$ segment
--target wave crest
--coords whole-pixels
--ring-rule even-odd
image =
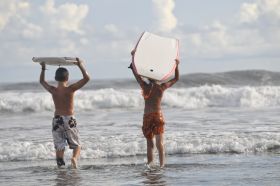
[[[168,107],[175,107],[180,108],[195,109],[211,107],[246,107],[251,108],[274,107],[280,106],[280,86],[270,86],[252,87],[248,86],[244,87],[226,87],[218,85],[214,85],[210,86],[206,85],[205,86],[188,88],[172,89],[166,91],[162,103],[163,106]],[[143,99],[141,96],[140,90],[130,89],[124,89],[118,90],[112,88],[108,89],[90,90],[82,91],[78,91],[75,96],[75,111],[89,111],[97,109],[126,108],[143,108]],[[36,92],[30,93],[6,92],[4,93],[0,93],[0,112],[33,112],[52,111],[54,108],[51,97],[48,93]]]
[[[215,153],[219,154],[224,153],[256,153],[271,152],[280,153],[280,134],[268,132],[257,134],[251,134],[221,133],[220,135],[208,134],[209,135],[192,134],[185,132],[176,132],[178,133],[168,134],[165,141],[166,151],[169,155],[176,154],[210,154]],[[146,142],[142,136],[132,136],[128,140],[127,136],[119,135],[118,136],[94,137],[83,140],[81,155],[81,159],[100,158],[125,157],[132,156],[145,155],[146,151]],[[19,160],[23,161],[27,160],[50,159],[54,159],[55,155],[54,147],[52,142],[46,142],[18,141],[7,142],[0,142],[1,149],[0,150],[0,161],[12,161]],[[71,151],[67,150],[65,155],[67,159],[71,158]]]

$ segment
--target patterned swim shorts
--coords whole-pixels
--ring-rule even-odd
[[[76,126],[77,125],[76,120],[74,117],[75,116],[62,116],[56,115],[53,119],[52,127],[52,132],[54,143],[55,149],[58,150],[64,150],[68,143],[70,149],[74,149],[80,146],[79,133],[79,132]]]
[[[152,113],[144,114],[143,118],[143,122],[142,131],[145,137],[149,139],[151,139],[155,136],[153,135],[158,135],[164,133],[164,126],[165,122],[161,112],[154,112]]]

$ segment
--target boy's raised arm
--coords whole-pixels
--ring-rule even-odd
[[[75,83],[69,86],[73,91],[75,91],[83,87],[90,79],[90,78],[84,66],[83,67],[83,63],[79,58],[75,58],[77,59],[77,63],[76,64],[80,69],[82,73],[83,77],[84,78]]]
[[[140,86],[143,88],[146,84],[142,79],[136,72],[132,65],[132,62],[129,67],[132,71],[135,78]],[[133,50],[131,51],[132,59],[135,53],[135,50]]]
[[[54,89],[54,87],[48,84],[45,80],[45,73],[46,67],[45,63],[41,63],[41,68],[42,66],[41,70],[40,79],[40,83],[48,92],[52,93]]]
[[[166,89],[170,87],[176,83],[179,79],[179,68],[178,70],[179,60],[177,59],[175,59],[176,63],[175,76],[174,78],[169,81],[165,83],[161,84],[161,87],[164,89]]]

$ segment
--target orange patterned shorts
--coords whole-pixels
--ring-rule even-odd
[[[163,116],[161,115],[163,114],[158,112],[154,112],[152,113],[144,114],[143,119],[143,124],[142,129],[143,133],[146,138],[151,139],[156,135],[164,133],[164,126],[165,122]]]

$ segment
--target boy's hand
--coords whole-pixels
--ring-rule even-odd
[[[128,68],[132,69],[133,67],[132,66],[132,62]]]
[[[176,65],[178,66],[180,62],[179,59],[175,59]]]
[[[46,68],[46,64],[43,62],[40,63],[40,64],[43,70],[47,69]]]
[[[80,67],[82,65],[83,61],[81,60],[77,57],[77,59],[76,57],[77,62],[73,63]]]

